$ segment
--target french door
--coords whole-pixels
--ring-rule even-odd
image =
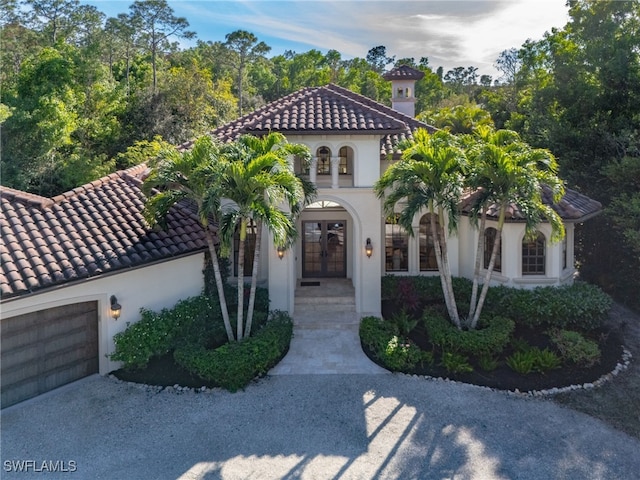
[[[346,277],[346,222],[341,220],[335,221],[303,221],[302,258],[303,277]]]

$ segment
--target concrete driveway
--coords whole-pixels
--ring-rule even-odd
[[[98,479],[359,479],[637,479],[640,471],[640,442],[590,417],[543,400],[517,398],[481,388],[396,375],[353,375],[287,375],[267,377],[234,394],[219,390],[202,393],[153,393],[143,388],[95,376],[2,411],[0,415],[2,434],[2,479],[59,478]]]

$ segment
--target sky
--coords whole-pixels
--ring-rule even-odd
[[[399,58],[414,57],[418,62],[421,57],[428,57],[430,65],[434,70],[441,65],[445,72],[455,67],[476,66],[479,74],[499,76],[494,67],[495,62],[501,52],[510,48],[518,48],[528,39],[537,40],[554,27],[563,28],[569,19],[565,0],[389,0],[383,1],[361,0],[309,0],[287,1],[253,0],[168,0],[176,16],[185,17],[200,41],[225,41],[225,35],[239,29],[250,31],[272,48],[268,56],[278,55],[289,49],[300,54],[314,48],[324,53],[331,49],[339,51],[344,59],[358,57],[365,58],[369,49],[384,44],[388,56]],[[108,16],[127,13],[134,0],[85,0],[80,3],[93,5]],[[182,47],[189,47],[196,42],[182,41]]]

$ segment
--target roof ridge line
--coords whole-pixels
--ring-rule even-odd
[[[404,121],[394,117],[398,116],[404,119],[408,120],[414,123],[422,124],[426,127],[434,127],[413,117],[412,117],[367,97],[340,86],[334,83],[331,83],[325,86],[332,91],[363,105],[369,108],[375,108],[382,114],[397,121]],[[368,105],[367,103],[376,104],[374,105]],[[353,98],[352,96],[356,96],[358,98]]]
[[[52,198],[43,196],[1,185],[0,186],[0,195],[4,197],[9,197],[40,208],[46,208],[52,205],[54,202]]]

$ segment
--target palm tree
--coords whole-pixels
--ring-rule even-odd
[[[507,211],[511,205],[516,205],[524,216],[526,224],[526,235],[533,236],[540,222],[545,220],[550,223],[552,230],[552,241],[560,240],[564,235],[564,228],[561,218],[549,205],[545,205],[542,200],[542,188],[550,188],[554,202],[558,202],[564,194],[564,188],[561,180],[557,177],[558,165],[553,155],[546,149],[534,149],[520,139],[516,132],[507,130],[494,131],[491,127],[481,127],[476,130],[476,143],[469,148],[468,155],[471,166],[468,181],[471,188],[475,190],[472,217],[480,216],[480,223],[474,279],[468,322],[471,329],[476,327],[486,296],[500,246],[502,232]],[[480,273],[480,262],[487,210],[491,205],[496,205],[498,212],[498,223],[496,237],[484,280],[482,291],[476,304],[476,298]]]
[[[403,150],[401,161],[390,166],[374,186],[378,198],[384,198],[383,206],[387,214],[393,213],[398,202],[405,204],[397,222],[405,228],[409,235],[413,235],[412,220],[421,211],[427,208],[431,219],[430,223],[437,263],[446,306],[451,320],[459,330],[461,326],[453,290],[451,272],[448,257],[446,237],[444,231],[444,216],[448,217],[449,233],[456,231],[459,214],[458,207],[462,193],[462,169],[465,157],[462,149],[458,147],[456,138],[444,130],[430,135],[425,129],[419,129],[414,134],[414,139],[400,146]],[[439,227],[435,223],[437,214]]]
[[[226,244],[237,230],[239,238],[238,251],[238,294],[237,339],[248,337],[251,332],[263,225],[270,231],[277,245],[286,246],[291,244],[296,237],[295,217],[310,200],[315,192],[315,188],[311,188],[292,172],[289,162],[289,156],[295,155],[308,160],[310,154],[307,148],[301,145],[288,143],[282,134],[273,132],[260,138],[245,134],[227,148],[231,162],[226,166],[222,181],[225,197],[232,202],[225,207],[221,231]],[[248,225],[253,221],[257,229],[246,327],[243,329],[244,291],[244,252]]]
[[[218,219],[220,212],[221,197],[220,180],[225,163],[222,147],[207,135],[196,140],[191,150],[180,152],[173,147],[162,150],[157,158],[151,165],[151,173],[144,183],[143,190],[147,197],[144,213],[146,219],[150,225],[159,224],[166,227],[166,217],[170,209],[183,200],[191,201],[196,205],[197,213],[205,235],[213,267],[223,320],[229,341],[235,341],[229,318],[224,289],[213,233],[210,224],[210,218]]]

